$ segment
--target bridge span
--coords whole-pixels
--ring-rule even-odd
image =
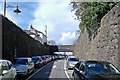
[[[50,45],[49,48],[50,48],[50,52],[73,52],[74,48],[75,45]]]

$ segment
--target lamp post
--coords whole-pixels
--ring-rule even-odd
[[[7,7],[6,4],[7,3],[6,0],[4,2],[4,18],[6,15],[6,8],[11,8],[17,7],[15,8],[17,9],[13,11],[17,14],[22,12],[18,9],[18,6],[9,6]]]
[[[6,0],[4,2],[4,18],[6,14]]]

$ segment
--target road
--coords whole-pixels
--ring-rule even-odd
[[[65,65],[65,61],[63,60],[56,60],[58,61],[53,61],[49,63],[40,69],[35,73],[28,78],[27,80],[32,80],[45,79],[45,80],[52,79],[63,79],[63,78],[67,80],[69,80],[66,75],[64,65]]]
[[[28,77],[25,78],[25,77],[20,78],[19,80],[40,80],[38,79],[47,80],[55,80],[53,79],[57,80],[55,79],[60,80],[64,79],[67,80],[71,80],[72,70],[67,70],[66,67],[66,60],[55,60],[57,61],[53,61],[47,64],[41,68],[40,69],[36,69],[36,71]]]

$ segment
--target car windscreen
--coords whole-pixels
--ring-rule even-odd
[[[16,59],[16,64],[27,64],[28,62],[28,60],[26,59]]]
[[[79,59],[77,58],[69,58],[68,61],[79,61]]]
[[[40,57],[44,60],[46,59],[44,57]]]
[[[32,57],[33,62],[37,62],[39,59],[39,57]]]
[[[118,71],[119,70],[115,68],[112,64],[108,63],[88,63],[87,66],[88,73],[93,74],[120,74],[120,72]]]

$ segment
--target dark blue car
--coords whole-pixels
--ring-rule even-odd
[[[120,71],[112,64],[108,62],[102,61],[80,61],[75,65],[74,70],[72,75],[74,80],[120,80]]]

